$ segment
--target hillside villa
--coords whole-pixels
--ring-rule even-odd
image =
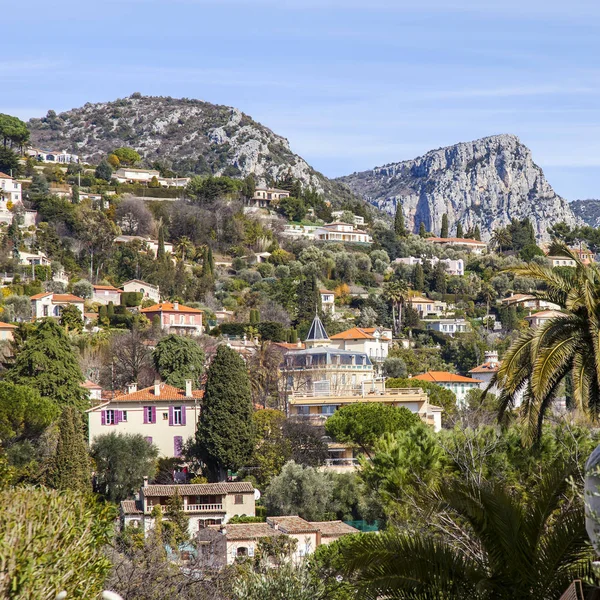
[[[408,297],[406,302],[411,308],[417,312],[420,318],[431,316],[440,316],[447,311],[447,303],[440,301],[432,300],[424,296],[420,296],[416,296]]]
[[[159,287],[140,280],[135,279],[125,282],[122,286],[123,292],[130,292],[141,293],[144,300],[148,299],[158,303],[160,302],[160,291]]]
[[[425,381],[436,384],[453,392],[456,397],[458,405],[463,405],[466,401],[466,397],[468,392],[473,389],[481,389],[483,382],[482,380],[466,377],[447,372],[439,371],[429,371],[429,372],[412,377],[413,380]]]
[[[321,308],[323,312],[331,315],[335,314],[335,296],[334,292],[326,289],[320,289],[321,303]]]
[[[353,327],[353,328],[331,336],[331,346],[339,348],[341,350],[352,350],[366,354],[373,361],[379,362],[386,359],[392,342],[392,331],[388,329],[371,327],[367,328]]]
[[[460,318],[449,319],[423,319],[423,323],[427,330],[435,331],[452,337],[456,334],[465,333],[471,331],[470,323],[464,319]]]
[[[115,305],[121,305],[121,295],[122,291],[111,285],[93,285],[93,290],[92,301],[103,305],[107,305],[111,302]]]
[[[130,243],[134,241],[139,241],[148,248],[155,258],[158,252],[159,244],[158,240],[155,240],[144,236],[128,235],[120,235],[115,238],[114,242],[116,245],[120,245]],[[168,242],[164,242],[165,253],[169,254],[173,254],[173,244]]]
[[[140,528],[146,533],[155,527],[155,518],[152,513],[154,508],[159,506],[163,515],[166,515],[168,499],[177,494],[181,497],[183,504],[183,511],[188,520],[188,532],[191,537],[195,536],[199,531],[211,525],[226,524],[233,516],[255,516],[255,493],[252,483],[244,482],[187,484],[149,485],[146,477],[137,498],[133,500],[124,500],[120,505],[121,526],[131,525]]]
[[[161,327],[168,333],[173,333],[187,335],[201,335],[203,332],[203,311],[182,305],[176,301],[159,303],[143,309],[139,312],[143,313],[152,323],[157,318]]]
[[[566,315],[558,310],[544,310],[529,315],[525,317],[525,320],[528,321],[530,327],[538,327],[544,324],[553,319],[563,317]]]
[[[200,400],[203,396],[202,390],[192,390],[192,383],[189,379],[184,390],[162,383],[139,390],[135,384],[130,385],[126,394],[119,395],[86,411],[88,416],[88,435],[90,445],[97,436],[114,431],[118,433],[139,434],[158,447],[160,456],[165,457],[180,457],[183,444],[187,439],[194,436],[200,411]]]
[[[273,201],[277,202],[282,199],[290,196],[290,191],[274,188],[256,188],[252,198],[246,199],[246,205],[257,208],[266,208],[270,206]]]
[[[354,225],[340,222],[336,222],[318,227],[314,232],[314,239],[317,241],[327,241],[348,243],[373,244],[371,236],[366,232],[359,229],[355,229]]]
[[[72,294],[58,294],[50,292],[45,292],[31,296],[32,316],[33,320],[49,317],[54,317],[59,318],[61,314],[63,307],[70,305],[74,306],[80,311],[83,319],[85,300]]]
[[[394,262],[396,264],[404,264],[408,266],[413,266],[417,264],[423,264],[423,261],[429,261],[433,267],[439,262],[443,263],[446,271],[449,275],[464,276],[464,261],[461,259],[454,260],[450,259],[441,259],[434,256],[429,258],[413,257],[396,258]]]

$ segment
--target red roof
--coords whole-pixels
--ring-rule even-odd
[[[192,313],[201,314],[204,312],[202,310],[189,307],[179,304],[177,308],[175,308],[174,303],[166,302],[150,306],[141,310],[142,313],[165,312],[188,313]]]
[[[190,398],[185,395],[185,391],[164,383],[159,383],[159,395],[155,395],[155,386],[151,386],[132,393],[121,395],[114,398],[115,402],[153,401],[182,401]],[[202,398],[205,392],[201,390],[192,390],[192,398]]]
[[[330,337],[331,340],[343,340],[366,339],[374,340],[377,339],[374,335],[376,328],[364,328],[354,327],[350,329]],[[385,340],[390,338],[384,337],[379,338]]]
[[[3,173],[5,172],[0,172],[0,178],[5,179],[13,179],[10,175]]]
[[[490,362],[485,362],[470,370],[469,373],[494,373],[498,371],[500,365],[500,361],[494,361]]]
[[[93,289],[96,290],[106,290],[121,293],[123,291],[111,285],[93,285]]]
[[[0,329],[15,329],[18,327],[15,325],[3,322],[0,322]]]
[[[428,371],[430,372],[415,376],[412,379],[424,381],[428,381],[434,383],[482,383],[482,381],[463,376],[441,371]]]
[[[46,292],[44,293],[40,293],[30,297],[31,300],[35,300],[47,297],[48,296],[52,296],[52,302],[68,302],[85,303],[84,299],[76,296],[72,294],[54,294],[50,292]]]
[[[83,387],[87,389],[102,389],[101,386],[95,383],[88,379],[83,383],[82,382],[81,387]]]

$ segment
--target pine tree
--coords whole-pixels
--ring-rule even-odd
[[[60,406],[73,406],[82,410],[89,406],[89,400],[85,390],[80,386],[84,379],[72,347],[62,327],[52,319],[45,319],[36,324],[33,329],[29,332],[22,345],[21,350],[16,356],[13,364],[6,373],[5,379],[13,383],[27,385],[39,391],[40,395],[52,399]]]
[[[394,227],[395,233],[400,237],[406,237],[407,233],[405,226],[404,217],[402,209],[402,205],[397,204],[395,216]]]
[[[427,234],[426,229],[424,222],[421,221],[419,229],[419,235],[421,238],[425,238]]]
[[[158,233],[158,238],[157,259],[160,261],[164,260],[166,254],[165,250],[164,229],[164,225],[160,225]]]
[[[236,470],[246,464],[254,450],[254,430],[252,418],[253,410],[249,377],[246,366],[242,358],[231,348],[221,344],[208,371],[202,409],[196,433],[196,440],[192,451],[207,467],[209,478],[214,481],[225,481],[228,469]]]
[[[445,212],[442,217],[442,221],[440,237],[443,238],[447,238],[449,229],[448,226],[448,216]]]
[[[464,235],[463,230],[462,224],[459,222],[457,223],[456,236],[458,238],[463,238]]]
[[[84,434],[83,424],[80,412],[75,408],[68,406],[63,410],[58,424],[59,434],[56,452],[50,461],[50,466],[46,479],[48,485],[57,490],[91,491],[91,482],[90,461]]]
[[[419,263],[417,263],[414,268],[413,273],[413,285],[415,290],[422,292],[424,289],[424,271],[422,265]]]
[[[475,228],[473,236],[474,239],[480,241],[481,239],[481,235],[479,226],[477,225]]]

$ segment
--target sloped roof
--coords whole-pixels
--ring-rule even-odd
[[[359,533],[359,530],[341,521],[337,520],[338,521],[310,522],[310,524],[319,530],[324,537],[331,537],[349,534]]]
[[[3,322],[0,321],[0,329],[15,329],[18,327],[15,325]]]
[[[125,500],[120,502],[120,508],[124,515],[138,514],[142,514],[142,511],[138,504],[136,500]]]
[[[45,292],[30,297],[31,300],[35,300],[47,297],[48,296],[52,296],[52,302],[69,302],[84,303],[85,300],[72,294],[58,294],[49,292]]]
[[[357,327],[353,327],[353,328],[332,336],[331,337],[332,340],[340,340],[363,339],[376,339],[373,335],[362,328]]]
[[[478,380],[447,372],[439,371],[429,371],[427,372],[413,377],[412,379],[437,383],[483,383],[479,380]]]
[[[228,482],[224,483],[188,484],[154,485],[149,485],[143,488],[144,497],[169,496],[175,495],[176,491],[180,495],[219,495],[231,493],[254,493],[254,486],[249,482]]]
[[[321,321],[317,314],[315,315],[305,341],[328,340],[329,338]]]
[[[0,172],[0,178],[5,179],[14,179],[11,176],[3,172]]]
[[[87,389],[102,389],[101,386],[88,379],[80,385],[83,387]]]
[[[546,310],[544,311],[537,312],[525,317],[526,320],[538,318],[540,317],[545,318],[551,318],[566,317],[565,313],[555,310]]]
[[[267,523],[271,525],[278,525],[281,532],[288,534],[315,533],[319,530],[314,525],[298,516],[282,516],[278,517],[267,517]]]
[[[202,314],[203,310],[192,308],[181,304],[180,303],[176,309],[173,302],[164,302],[163,303],[159,303],[143,309],[142,308],[141,313],[162,312],[192,313]]]
[[[122,284],[122,287],[128,284],[133,283],[138,283],[143,284],[143,285],[154,289],[158,289],[158,286],[148,283],[142,280],[137,279],[133,279],[127,281]]]
[[[155,395],[155,386],[151,386],[128,394],[117,396],[113,399],[116,402],[158,401],[183,401],[190,398],[186,396],[185,391],[165,383],[159,383],[159,395]],[[192,398],[202,398],[204,394],[204,390],[192,390]]]
[[[96,290],[106,290],[121,293],[123,291],[111,285],[93,285],[93,289]]]
[[[274,537],[284,535],[281,531],[275,529],[267,523],[247,523],[245,524],[227,524],[225,527],[225,538],[230,541],[243,540],[255,540],[266,537]],[[220,532],[222,525],[210,525],[209,528]]]
[[[500,361],[494,361],[492,362],[485,362],[477,366],[469,371],[469,373],[494,373],[498,371],[500,365]]]

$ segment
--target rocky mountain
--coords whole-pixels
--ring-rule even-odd
[[[575,216],[577,217],[587,225],[596,228],[600,227],[600,199],[587,199],[585,200],[576,200],[570,203],[570,207]]]
[[[354,198],[347,188],[326,178],[309,166],[305,160],[292,152],[287,139],[276,134],[236,108],[190,99],[174,99],[170,97],[149,97],[136,93],[129,97],[110,102],[90,104],[58,114],[51,110],[44,118],[30,120],[31,141],[34,146],[77,153],[88,162],[97,162],[113,149],[122,146],[134,147],[142,156],[147,167],[158,161],[182,175],[197,174],[209,174],[243,177],[253,172],[261,185],[271,183],[289,173],[305,185],[325,194],[328,199],[337,200]]]
[[[448,213],[451,235],[456,229],[456,225],[460,220],[464,231],[479,225],[483,240],[489,240],[494,229],[504,226],[514,218],[520,219],[530,217],[539,240],[548,240],[547,228],[558,220],[573,225],[578,221],[566,200],[556,194],[545,178],[541,168],[534,163],[530,150],[513,135],[497,135],[432,151],[416,159],[386,165],[339,178],[355,192],[377,207],[391,214],[395,213],[397,205],[401,205],[407,225],[416,233],[422,221],[429,231],[440,234],[443,213]]]

